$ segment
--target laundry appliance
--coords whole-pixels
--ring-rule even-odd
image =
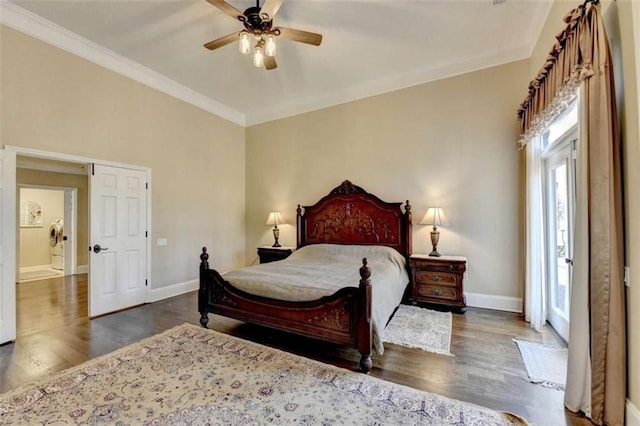
[[[49,240],[51,252],[51,267],[59,270],[63,270],[64,241],[63,234],[63,219],[58,219],[52,222],[49,233]]]

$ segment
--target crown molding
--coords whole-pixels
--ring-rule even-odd
[[[273,107],[265,111],[252,111],[247,113],[246,127],[289,117],[347,103],[436,81],[529,58],[530,54],[530,47],[525,44],[518,47],[504,51],[484,52],[473,57],[469,57],[436,64],[428,69],[415,70],[386,77],[373,81],[368,81],[348,89],[333,92],[305,103],[293,102]]]
[[[0,23],[21,32],[80,57],[100,66],[115,72],[161,92],[244,127],[246,123],[246,118],[244,114],[199,93],[153,70],[127,58],[20,7],[5,0],[0,0]]]

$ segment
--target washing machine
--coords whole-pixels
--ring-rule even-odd
[[[63,230],[63,219],[58,219],[53,221],[50,228],[50,236],[49,240],[51,252],[51,265],[53,269],[63,270],[63,257],[64,253]]]

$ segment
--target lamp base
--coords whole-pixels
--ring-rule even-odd
[[[277,225],[275,225],[275,227],[273,229],[273,234],[275,241],[272,247],[281,247],[281,246],[278,241],[279,237],[279,230],[277,227]]]
[[[430,234],[431,239],[432,251],[429,255],[429,256],[436,257],[440,257],[441,255],[437,250],[437,245],[439,241],[439,231],[437,231],[437,229],[435,225],[434,225],[432,230]]]

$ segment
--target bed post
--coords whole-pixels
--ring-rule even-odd
[[[406,251],[405,256],[408,258],[412,253],[412,207],[407,199],[405,207],[405,218],[404,227],[406,228],[403,232],[405,233],[406,243]]]
[[[365,373],[369,373],[372,367],[372,361],[371,357],[372,347],[372,327],[371,318],[372,288],[370,278],[371,273],[370,269],[367,265],[367,259],[363,258],[362,262],[363,264],[359,271],[361,278],[359,283],[361,307],[360,317],[358,320],[358,347],[361,357],[359,364],[360,370]]]
[[[199,288],[198,299],[199,311],[201,315],[200,320],[200,324],[205,328],[207,328],[208,319],[207,310],[208,293],[209,291],[207,284],[206,279],[207,272],[209,268],[208,260],[209,256],[207,252],[207,248],[203,246],[202,251],[200,257],[201,261],[199,275]]]
[[[297,240],[297,248],[300,248],[302,246],[303,240],[302,242],[304,232],[302,224],[302,217],[301,213],[302,211],[301,206],[299,203],[296,210],[297,214],[296,218]]]

